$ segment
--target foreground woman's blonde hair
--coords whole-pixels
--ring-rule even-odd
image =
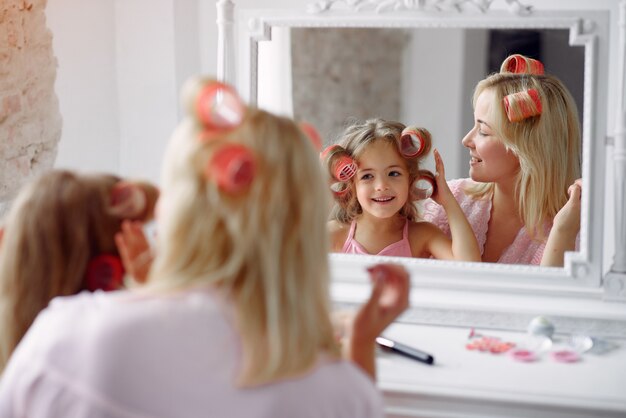
[[[503,68],[500,73],[494,74],[479,82],[475,90],[473,101],[474,105],[482,92],[488,90],[494,91],[494,101],[491,106],[491,118],[496,136],[519,158],[520,168],[516,183],[516,193],[518,197],[519,213],[530,236],[544,238],[544,222],[550,222],[568,199],[567,191],[569,186],[581,176],[580,165],[581,136],[576,105],[569,91],[556,77],[546,74],[509,73]],[[503,104],[503,98],[510,94],[521,92],[528,89],[536,89],[542,102],[542,114],[516,122],[509,122]],[[468,193],[477,198],[488,197],[493,191],[493,183],[480,183],[468,189]]]
[[[201,141],[202,127],[189,115],[177,128],[166,152],[162,181],[162,200],[159,204],[158,252],[149,282],[155,288],[181,288],[202,284],[213,285],[234,302],[237,321],[243,344],[243,363],[240,384],[254,385],[300,374],[314,366],[320,352],[336,353],[329,312],[326,218],[327,196],[317,155],[306,137],[292,120],[275,116],[261,110],[247,109],[241,125],[233,131],[222,133],[209,141]],[[203,174],[212,155],[219,143],[244,144],[256,157],[257,171],[251,184],[245,192],[235,195],[222,192],[213,181]]]

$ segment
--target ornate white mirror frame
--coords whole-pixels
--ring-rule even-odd
[[[332,254],[330,258],[334,283],[333,294],[336,302],[347,304],[358,303],[366,297],[369,288],[364,266],[381,261],[401,262],[410,270],[412,277],[412,308],[402,319],[414,322],[522,329],[530,317],[539,314],[550,315],[564,331],[585,329],[608,335],[626,336],[626,263],[626,0],[616,1],[613,10],[605,8],[574,10],[567,0],[545,8],[539,1],[528,7],[516,0],[489,1],[391,0],[319,0],[304,6],[276,9],[236,9],[232,0],[218,0],[218,77],[235,85],[250,103],[256,104],[259,42],[270,40],[273,27],[300,28],[349,27],[370,28],[440,28],[569,29],[570,45],[584,46],[583,163],[583,186],[580,243],[580,252],[566,254],[565,268],[551,268],[483,263],[467,263],[430,260]],[[615,210],[615,259],[606,275],[603,270],[605,194],[614,193]],[[605,171],[607,148],[612,151],[614,174],[607,179]],[[616,57],[617,69],[613,79],[611,67]],[[614,188],[604,189],[606,179]]]

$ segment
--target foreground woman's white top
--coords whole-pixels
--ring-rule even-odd
[[[172,295],[158,296],[135,292],[85,293],[72,297],[57,298],[39,316],[15,352],[0,381],[0,417],[269,417],[382,417],[382,403],[380,395],[369,378],[352,364],[346,361],[321,360],[315,369],[300,377],[248,389],[236,388],[236,379],[240,357],[240,340],[234,325],[230,306],[212,291],[205,289],[196,289]]]

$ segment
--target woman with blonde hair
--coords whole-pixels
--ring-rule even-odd
[[[580,131],[575,102],[566,88],[556,77],[544,73],[542,62],[520,55],[511,55],[503,62],[500,72],[489,76],[476,86],[473,98],[475,125],[461,142],[470,150],[470,179],[453,180],[448,183],[470,222],[481,248],[482,260],[488,262],[563,266],[564,251],[574,251],[580,224]],[[441,227],[445,233],[448,229],[445,214],[437,205],[431,202],[426,207],[425,218]]]
[[[265,417],[292,416],[329,417],[352,416],[367,417],[382,416],[381,400],[370,378],[351,363],[341,360],[330,319],[328,249],[324,212],[318,209],[328,199],[314,147],[293,121],[243,106],[232,88],[212,80],[194,79],[185,86],[183,98],[188,114],[175,131],[165,156],[159,204],[156,257],[145,287],[112,294],[87,294],[56,301],[40,316],[10,362],[0,386],[0,413],[45,416],[228,416]],[[370,300],[355,318],[353,357],[372,374],[374,338],[408,305],[408,275],[398,267],[380,266],[374,270],[376,278]]]
[[[119,232],[122,219],[147,220],[151,218],[158,193],[155,187],[147,183],[129,182],[112,175],[82,175],[58,169],[44,174],[21,190],[4,222],[0,251],[0,374],[9,357],[39,312],[47,306],[51,299],[57,296],[73,295],[83,290],[113,290],[121,286],[124,272],[114,241],[115,234]]]

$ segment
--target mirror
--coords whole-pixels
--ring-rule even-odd
[[[547,297],[600,299],[613,297],[626,299],[626,280],[620,272],[615,279],[603,280],[602,251],[605,246],[603,216],[607,197],[605,193],[605,139],[610,135],[606,116],[614,111],[607,106],[623,88],[624,69],[610,80],[609,40],[623,62],[624,40],[618,45],[609,29],[618,20],[615,6],[576,10],[577,2],[557,2],[548,9],[538,1],[529,9],[518,1],[470,2],[339,1],[329,0],[272,9],[271,1],[266,2],[267,9],[239,8],[235,17],[233,1],[218,0],[218,77],[235,84],[246,101],[274,111],[304,118],[321,127],[322,134],[331,137],[345,116],[383,116],[409,123],[418,123],[432,130],[435,143],[439,146],[444,139],[450,141],[450,152],[444,156],[448,179],[467,176],[467,153],[459,143],[471,124],[471,93],[476,82],[491,71],[485,58],[500,40],[507,44],[524,36],[550,39],[564,55],[563,62],[546,63],[547,71],[556,73],[578,99],[582,125],[583,179],[580,250],[566,255],[564,268],[453,262],[424,259],[408,259],[340,254],[330,254],[335,300],[349,303],[362,300],[367,295],[368,283],[365,267],[375,262],[390,261],[402,263],[411,273],[416,296],[411,299],[423,305],[405,316],[443,324],[488,322],[504,328],[520,327],[513,319],[519,312],[539,309],[541,300],[549,305]],[[320,64],[321,56],[304,43],[316,34],[321,38],[331,38],[347,31],[358,31],[357,42],[350,48],[363,48],[362,35],[379,37],[378,44],[390,45],[395,82],[392,86],[363,82],[374,96],[389,91],[389,100],[377,114],[336,113],[339,123],[315,118],[335,112],[316,108],[324,103],[313,95],[319,91],[309,83],[304,94],[298,90],[302,80],[310,66]],[[446,97],[440,97],[430,90],[424,95],[433,102],[416,100],[415,91],[428,88],[431,77],[442,68],[457,69]],[[425,118],[443,116],[419,109],[454,107],[451,124]],[[343,73],[328,63],[326,78],[345,85]],[[570,58],[579,69],[559,74],[556,68]],[[431,56],[420,65],[405,65],[416,52]],[[518,309],[511,303],[497,301],[498,297],[515,298],[527,295]],[[456,48],[457,54],[433,55],[438,48]],[[475,307],[465,300],[469,294],[479,301]],[[319,80],[323,88],[329,88],[329,80]],[[622,213],[622,201],[616,203],[616,212]],[[419,71],[418,75],[405,76],[407,71]],[[372,72],[375,65],[360,65]],[[618,113],[623,107],[623,98],[618,101]],[[373,77],[363,70],[362,77]],[[616,253],[622,251],[618,241]],[[407,87],[407,80],[416,84]]]
[[[549,71],[563,81],[575,99],[582,122],[584,74],[584,46],[569,46],[569,31],[564,29],[481,29],[449,28],[444,30],[428,28],[406,29],[371,28],[291,28],[273,27],[270,41],[259,43],[258,90],[257,101],[259,106],[309,122],[316,126],[326,143],[334,141],[352,119],[364,120],[375,117],[426,127],[433,136],[434,144],[445,158],[447,179],[468,177],[468,151],[461,145],[461,140],[473,124],[472,97],[474,86],[487,75],[498,71],[500,64],[509,54],[519,53],[540,59]],[[435,171],[432,156],[425,161],[425,168]],[[291,80],[291,88],[285,88],[286,80]]]

